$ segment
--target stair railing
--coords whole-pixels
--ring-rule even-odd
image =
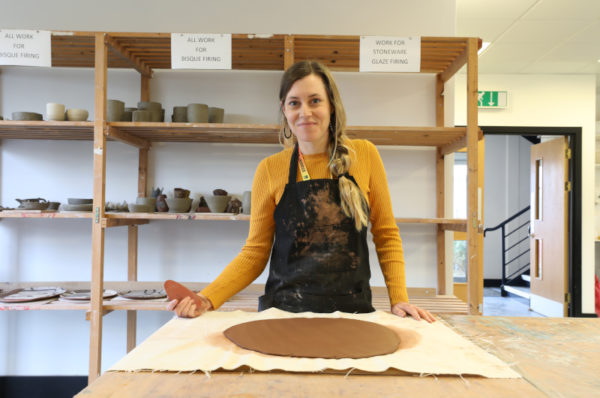
[[[524,255],[530,252],[529,247],[525,250],[515,255],[509,260],[507,261],[508,252],[529,239],[529,233],[523,238],[506,248],[506,242],[508,237],[520,231],[522,232],[526,227],[528,233],[530,223],[529,216],[526,223],[521,224],[507,233],[506,230],[508,224],[530,210],[530,206],[527,206],[501,223],[494,227],[484,229],[484,238],[487,232],[491,232],[501,228],[502,244],[502,268],[501,291],[501,296],[506,296],[507,294],[505,287],[519,277],[524,273],[529,270],[530,266],[529,262],[507,275],[508,266]]]

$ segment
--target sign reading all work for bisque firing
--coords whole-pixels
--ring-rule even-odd
[[[420,37],[400,37],[378,36],[361,36],[360,41],[360,59],[359,68],[360,72],[420,72],[421,45],[421,41]]]
[[[171,69],[231,69],[232,60],[231,51],[232,46],[231,43],[232,38],[230,34],[200,34],[178,33],[171,33]]]
[[[51,35],[50,31],[36,30],[12,30],[4,29],[0,31],[0,65],[11,65],[28,66],[51,67]]]

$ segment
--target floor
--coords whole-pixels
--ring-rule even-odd
[[[543,315],[530,310],[529,307],[529,300],[512,294],[506,297],[502,297],[500,293],[500,287],[496,288],[484,288],[483,309],[483,316],[504,316],[527,317],[543,317]]]

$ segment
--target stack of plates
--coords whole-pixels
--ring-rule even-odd
[[[64,293],[66,291],[59,287],[30,287],[26,288],[20,288],[0,293],[0,302],[11,303],[27,302],[48,299],[56,297]]]
[[[121,292],[120,291],[119,296],[127,299],[138,300],[159,299],[164,298],[167,296],[165,291],[161,289],[162,290],[152,289],[147,289],[143,290],[133,290]]]
[[[60,301],[75,301],[79,302],[84,301],[91,301],[91,290],[72,290],[61,294]],[[111,298],[116,296],[117,292],[113,290],[104,290],[103,297],[105,299]]]

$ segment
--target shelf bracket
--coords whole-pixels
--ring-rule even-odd
[[[137,70],[141,74],[150,78],[152,77],[153,73],[152,69],[141,61],[127,49],[125,48],[113,38],[108,35],[105,38],[106,44],[110,45],[114,50],[131,64],[133,68]]]
[[[125,132],[111,125],[107,125],[105,132],[105,136],[113,139],[136,147],[142,149],[148,149],[151,145],[149,141],[135,136]]]
[[[85,317],[86,321],[90,321],[91,317],[91,311],[89,310],[86,311],[86,315]],[[107,315],[113,311],[114,310],[103,310],[102,315],[103,316]]]

